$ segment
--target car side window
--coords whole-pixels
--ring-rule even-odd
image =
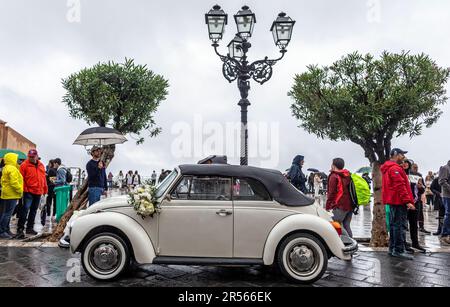
[[[208,177],[194,176],[190,187],[190,191],[188,197],[189,200],[214,200],[231,201],[231,178],[219,177]]]
[[[172,191],[171,196],[172,199],[187,200],[188,198],[190,187],[192,181],[192,177],[190,176],[184,176],[178,184]]]
[[[239,200],[244,201],[272,201],[271,197],[267,190],[263,184],[257,180],[249,178],[234,178],[233,187],[233,199],[239,201]]]

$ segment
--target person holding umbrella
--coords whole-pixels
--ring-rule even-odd
[[[101,197],[105,192],[108,188],[107,183],[106,172],[104,163],[101,160],[102,151],[100,147],[95,146],[91,149],[91,153],[92,159],[86,164],[86,169],[88,176],[88,195],[89,207],[100,201]]]
[[[319,173],[319,170],[314,168],[310,168],[306,170],[311,173],[309,174],[308,179],[308,193],[316,195],[315,184],[315,182],[314,182],[316,174]]]

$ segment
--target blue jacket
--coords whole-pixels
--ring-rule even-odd
[[[67,184],[67,170],[65,167],[61,166],[57,169],[57,174],[55,184],[57,186],[62,186]]]
[[[100,169],[98,166],[99,161],[91,160],[87,163],[86,168],[88,176],[88,186],[91,187],[103,188],[103,189],[107,190],[107,184],[106,173],[105,168]]]
[[[307,179],[305,175],[302,171],[302,169],[299,163],[304,160],[304,156],[299,155],[294,158],[292,165],[289,171],[288,176],[292,184],[303,193],[306,193],[306,185]]]

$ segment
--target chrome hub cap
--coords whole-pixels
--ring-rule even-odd
[[[109,244],[102,244],[93,250],[92,255],[92,262],[97,269],[103,272],[113,270],[116,268],[119,263],[119,254],[117,248],[113,244],[107,243]]]
[[[294,271],[298,274],[302,275],[306,273],[306,274],[312,272],[317,264],[316,258],[313,250],[308,247],[304,245],[297,246],[292,248],[288,254],[289,265],[292,269]]]

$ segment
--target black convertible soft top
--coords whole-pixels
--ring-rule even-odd
[[[244,166],[216,164],[201,165],[195,164],[197,165],[180,165],[179,167],[182,175],[208,176],[214,176],[237,177],[254,179],[260,181],[266,188],[274,199],[281,204],[288,206],[306,206],[314,204],[314,199],[308,197],[295,188],[283,175],[280,171],[270,169],[266,169],[249,166]]]

